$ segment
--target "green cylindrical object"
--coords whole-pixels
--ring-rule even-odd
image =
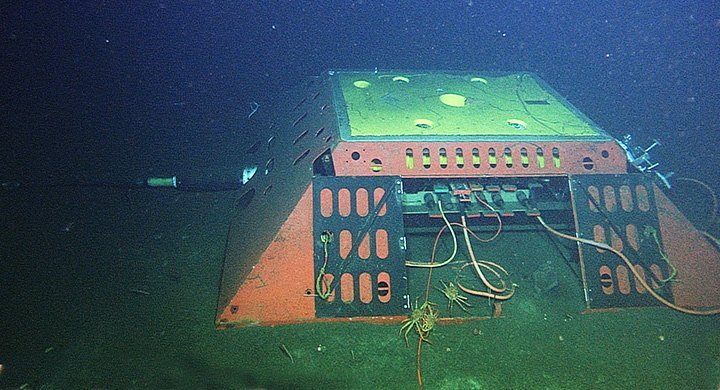
[[[148,178],[146,182],[149,187],[177,187],[177,179],[174,175],[173,177],[167,178]]]

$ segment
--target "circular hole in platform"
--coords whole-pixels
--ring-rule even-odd
[[[364,80],[358,80],[352,83],[357,88],[363,89],[367,88],[371,85],[368,81]]]
[[[517,119],[508,119],[506,122],[508,126],[509,126],[515,129],[522,130],[526,129],[527,127],[527,123],[521,120]]]
[[[439,97],[440,101],[444,104],[453,107],[464,107],[466,103],[467,99],[466,97],[461,95],[448,93],[449,94],[444,94]]]
[[[433,127],[434,123],[430,120],[424,119],[421,118],[414,121],[414,125],[419,128],[424,129],[429,129]]]

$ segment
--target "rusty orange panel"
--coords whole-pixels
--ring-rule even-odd
[[[359,216],[364,217],[368,214],[369,210],[369,202],[368,193],[367,189],[363,188],[358,188],[356,192],[356,211]]]
[[[612,295],[614,293],[614,289],[615,285],[612,274],[612,270],[606,265],[602,265],[599,269],[600,278],[603,280],[602,289],[604,294],[608,295]]]
[[[341,275],[341,298],[343,302],[347,303],[351,303],[354,299],[354,290],[353,286],[354,282],[353,275],[349,273],[345,273]]]
[[[627,212],[631,212],[633,209],[632,193],[628,185],[622,185],[619,189],[620,200],[622,209]]]
[[[654,263],[650,265],[650,269],[654,276],[654,278],[650,278],[650,282],[651,282],[650,286],[653,290],[657,290],[660,286],[656,280],[661,280],[665,279],[660,268],[657,264]]]
[[[343,188],[338,191],[338,211],[341,216],[346,217],[350,215],[351,209],[351,197],[350,192],[347,188]]]
[[[384,188],[378,187],[373,192],[374,203],[373,207],[377,207],[378,204],[382,198],[385,192]],[[384,216],[387,210],[387,208],[386,204],[383,204],[377,215],[380,216]]]
[[[621,264],[616,267],[616,273],[618,289],[620,293],[624,295],[628,295],[631,291],[630,279],[629,274],[630,272],[626,266]]]
[[[588,188],[588,192],[594,201],[594,202],[589,201],[588,199],[588,204],[591,211],[595,212],[599,212],[595,205],[596,204],[600,205],[600,202],[599,191],[597,187],[593,186],[589,186]]]
[[[363,237],[358,246],[358,256],[363,260],[367,260],[370,256],[371,253],[370,248],[370,238],[369,233],[365,233],[364,237]]]
[[[229,303],[221,312],[216,320],[218,327],[257,325],[267,325],[302,322],[315,318],[314,299],[309,293],[314,292],[312,208],[312,191],[310,185],[271,243]]]
[[[594,239],[594,241],[601,243],[605,243],[606,241],[605,234],[605,230],[603,226],[598,224],[593,227]],[[599,252],[604,254],[605,250],[598,247],[594,248]]]
[[[645,269],[639,264],[635,264],[634,267],[636,271],[641,277],[643,281],[647,281],[647,279],[645,275]],[[641,294],[645,293],[645,289],[641,282],[637,280],[636,276],[634,279],[634,283],[636,291],[640,294]]]
[[[358,282],[359,292],[359,298],[361,302],[367,304],[371,302],[373,297],[373,287],[371,275],[365,272],[360,274]]]
[[[406,177],[486,175],[501,176],[527,176],[601,173],[606,174],[619,174],[626,173],[626,154],[614,141],[502,142],[457,142],[453,141],[441,142],[411,142],[381,141],[379,142],[340,142],[332,153],[336,174],[346,176],[395,175]],[[465,161],[465,155],[472,156],[471,161]]]
[[[610,233],[610,245],[615,249],[621,252],[623,251],[623,242],[616,232],[615,231],[611,229],[609,233]]]
[[[376,249],[375,247],[377,257],[381,259],[386,259],[389,253],[389,249],[388,234],[386,230],[382,229],[378,229],[375,234],[375,241]]]
[[[720,307],[720,254],[712,244],[708,242],[655,184],[653,188],[655,196],[664,248],[668,257],[677,270],[677,279],[683,281],[679,283],[672,283],[672,289],[675,303],[681,306],[695,308]]]
[[[615,212],[617,208],[617,203],[615,193],[615,189],[611,186],[608,185],[603,188],[603,192],[604,204],[606,211]]]
[[[633,224],[631,223],[626,226],[626,237],[629,244],[633,250],[637,251],[639,247],[638,244],[639,240],[638,239],[638,234],[637,227]]]
[[[342,230],[339,235],[339,252],[342,259],[345,260],[348,256],[352,248],[353,243],[352,242],[352,233],[348,230]]]
[[[320,206],[321,204],[320,211],[322,216],[326,218],[331,216],[333,212],[333,192],[329,189],[326,188],[320,191]]]

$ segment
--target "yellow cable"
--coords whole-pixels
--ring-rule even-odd
[[[327,233],[323,232],[321,235],[321,241],[323,242],[324,252],[324,263],[319,271],[318,276],[316,280],[316,293],[319,298],[325,300],[331,295],[331,292],[328,284],[324,277],[326,276],[325,270],[328,260],[328,245],[332,238],[331,233]],[[328,291],[324,292],[323,291],[321,283],[323,283],[325,288]]]
[[[506,290],[506,286],[504,280],[500,278],[497,272],[494,273],[498,276],[502,286],[498,288],[491,284],[486,278],[484,274],[480,268],[480,266],[474,254],[471,243],[469,239],[468,230],[469,230],[466,225],[466,220],[464,214],[461,218],[463,227],[464,227],[463,232],[465,241],[471,260],[472,265],[485,286],[492,291],[497,293],[501,293]],[[490,267],[486,265],[483,266],[489,269]]]
[[[406,261],[405,265],[409,267],[430,268],[434,268],[443,266],[451,262],[456,256],[458,247],[456,234],[455,233],[443,210],[441,201],[438,199],[438,206],[443,220],[450,231],[453,241],[453,251],[450,257],[446,260],[440,263],[432,263],[420,262]]]
[[[670,308],[687,314],[700,315],[713,315],[720,314],[720,309],[704,310],[695,310],[681,307],[669,302],[653,290],[639,273],[626,256],[614,248],[606,244],[582,238],[571,236],[560,232],[548,226],[540,216],[537,216],[538,221],[550,232],[560,237],[574,241],[587,244],[595,247],[609,251],[615,254],[623,260],[635,277],[652,296],[660,302]]]
[[[670,275],[666,278],[660,281],[663,285],[675,279],[677,274],[677,270],[675,266],[671,263],[665,252],[663,251],[657,234],[657,230],[653,227],[648,225],[645,228],[643,232],[647,236],[649,235],[653,237],[658,249],[658,251],[661,257],[667,264],[670,267],[671,271]]]

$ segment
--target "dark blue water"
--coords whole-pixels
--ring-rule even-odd
[[[438,2],[282,2],[206,2],[192,5],[153,1],[131,5],[85,2],[10,5],[2,9],[2,117],[4,170],[54,171],[69,163],[75,169],[105,170],[118,161],[125,163],[154,156],[165,162],[205,154],[206,141],[233,129],[230,113],[248,110],[251,101],[265,102],[308,76],[318,75],[330,68],[528,70],[536,72],[611,134],[619,136],[630,131],[642,140],[658,137],[668,145],[661,153],[677,171],[694,162],[703,170],[714,161],[708,146],[717,140],[719,128],[717,121],[720,54],[720,8],[711,2],[605,2],[595,5],[554,2],[516,2],[508,6],[476,1]],[[200,119],[203,126],[187,127],[186,122]]]

